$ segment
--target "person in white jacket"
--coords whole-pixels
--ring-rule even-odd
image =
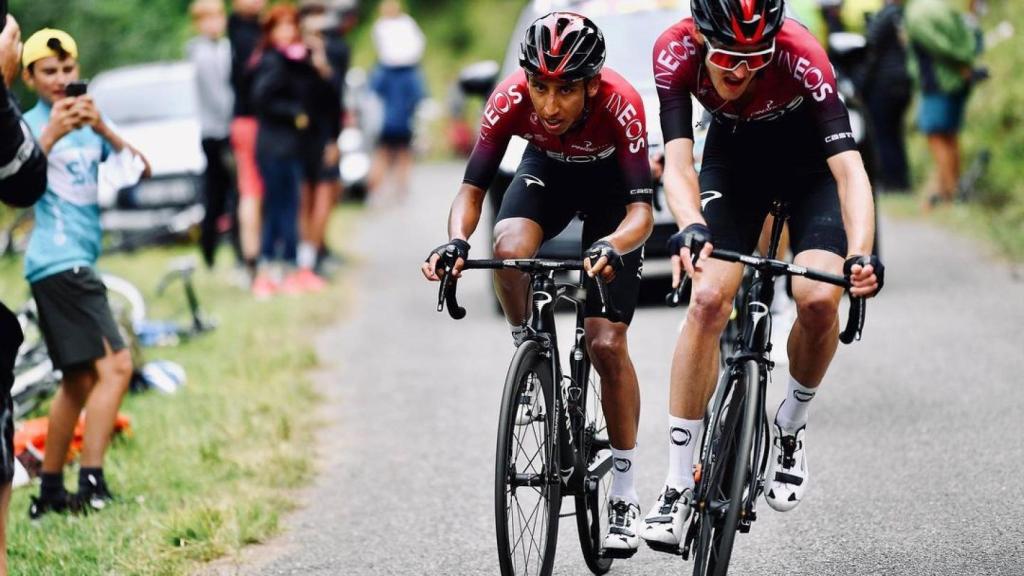
[[[425,95],[424,86],[419,67],[426,46],[425,37],[413,18],[404,12],[399,0],[384,0],[380,6],[380,16],[373,26],[372,35],[379,62],[371,79],[371,86],[383,103],[383,122],[369,183],[373,202],[380,203],[384,195],[381,190],[382,180],[386,174],[394,174],[397,199],[406,196],[412,161],[413,118],[416,108]]]

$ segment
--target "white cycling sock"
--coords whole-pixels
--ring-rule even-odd
[[[297,255],[297,264],[299,268],[304,269],[311,270],[316,266],[317,249],[312,243],[303,242],[298,246]]]
[[[611,447],[613,460],[612,473],[612,483],[609,496],[613,498],[620,498],[634,504],[639,505],[639,497],[635,485],[635,454],[636,450],[635,446],[628,450],[622,450]]]
[[[669,464],[666,485],[680,491],[694,486],[693,469],[693,455],[703,424],[703,419],[689,420],[669,415]]]
[[[810,402],[816,395],[817,388],[809,388],[802,385],[790,376],[784,401],[779,408],[775,420],[778,425],[787,433],[794,433],[807,422],[807,415]]]

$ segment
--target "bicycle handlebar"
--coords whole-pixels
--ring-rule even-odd
[[[850,307],[846,326],[840,335],[840,341],[847,344],[860,340],[866,316],[866,298],[853,296],[849,291],[851,284],[847,277],[810,269],[787,262],[744,254],[728,250],[714,249],[711,254],[711,258],[732,262],[737,262],[754,268],[759,271],[769,271],[776,275],[799,276],[841,287],[850,295]],[[678,287],[669,292],[666,298],[667,305],[674,308],[680,304],[683,292],[690,279],[687,275],[680,283]],[[696,264],[697,257],[693,257]]]
[[[465,260],[462,270],[479,269],[516,269],[525,273],[535,274],[559,271],[583,271],[583,262],[578,260],[522,259],[498,260],[494,259]],[[456,320],[464,318],[467,310],[459,305],[456,294],[457,290],[457,279],[451,275],[452,268],[451,264],[444,264],[444,273],[439,286],[437,311],[441,312],[447,307],[450,317]],[[611,322],[619,322],[622,318],[622,314],[612,301],[605,282],[595,277],[594,280],[597,286],[602,305],[602,312]]]

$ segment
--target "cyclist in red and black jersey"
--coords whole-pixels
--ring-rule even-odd
[[[458,256],[452,273],[457,277],[470,248],[467,240],[478,225],[485,193],[514,134],[530,142],[515,176],[503,198],[494,229],[494,257],[502,259],[534,257],[543,241],[559,234],[579,212],[584,215],[583,246],[589,246],[583,259],[589,276],[602,276],[623,316],[622,323],[603,317],[594,282],[589,282],[585,326],[588,350],[602,383],[602,395],[614,461],[609,511],[609,534],[604,545],[608,553],[628,557],[638,548],[639,502],[634,483],[634,453],[640,405],[637,376],[628,353],[626,334],[637,301],[643,256],[642,245],[653,229],[652,188],[644,110],[639,94],[618,74],[604,67],[605,53],[604,37],[591,20],[572,13],[556,12],[538,19],[528,29],[521,46],[520,62],[522,69],[497,86],[484,109],[481,133],[468,164],[463,182],[452,206],[448,224],[449,242],[432,251],[422,269],[427,279],[438,280],[438,262],[445,253]],[[528,334],[528,276],[515,271],[495,272],[495,288],[517,344]]]
[[[645,521],[642,536],[655,546],[678,545],[693,496],[693,454],[719,365],[719,337],[727,322],[742,276],[742,265],[708,258],[713,246],[745,253],[752,253],[773,199],[787,200],[791,243],[797,265],[850,275],[855,296],[872,296],[882,287],[884,268],[872,254],[874,210],[870,183],[855,143],[845,105],[837,93],[833,69],[823,49],[802,25],[784,16],[783,0],[691,0],[692,15],[664,31],[653,49],[654,74],[661,104],[661,120],[666,143],[665,185],[668,203],[681,230],[672,240],[674,283],[678,284],[682,268],[693,277],[693,292],[686,322],[677,342],[671,374],[669,470],[663,492]],[[769,505],[782,512],[797,506],[809,481],[804,440],[808,408],[839,344],[837,311],[842,292],[838,288],[800,278],[792,279],[798,314],[788,342],[790,376],[786,396],[774,419],[774,437],[766,495]],[[712,114],[699,177],[693,166],[692,96]]]

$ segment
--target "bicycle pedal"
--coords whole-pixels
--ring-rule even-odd
[[[645,540],[649,548],[658,552],[679,556],[683,554],[678,545],[668,544],[652,541]]]
[[[598,557],[612,559],[628,559],[635,555],[638,549],[627,550],[621,549],[614,549],[602,548]]]

